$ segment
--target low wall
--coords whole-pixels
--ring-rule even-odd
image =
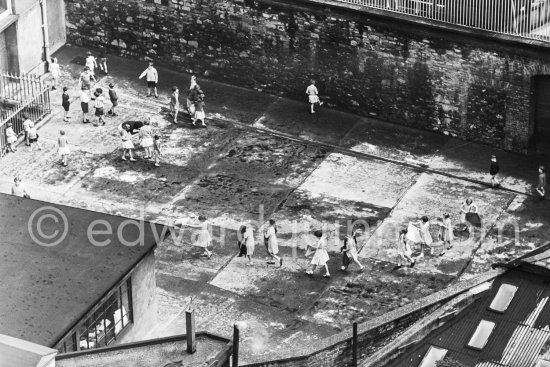
[[[376,18],[366,14],[301,0],[66,0],[68,41],[77,45],[95,47],[103,44],[109,51],[120,55],[154,60],[181,70],[255,89],[305,100],[305,89],[310,78],[316,78],[320,90],[330,106],[394,123],[430,130],[525,153],[534,130],[532,91],[532,76],[550,73],[549,51],[509,45],[505,43],[439,31],[431,32],[428,28]]]
[[[496,269],[479,276],[450,286],[446,289],[435,293],[412,303],[366,322],[358,325],[358,360],[360,365],[368,360],[370,356],[393,339],[414,323],[429,313],[440,307],[455,297],[466,292],[474,287],[492,280],[506,271],[502,269]],[[284,359],[268,361],[249,361],[243,366],[250,367],[329,367],[336,366],[343,367],[352,366],[352,326],[348,330],[315,343],[307,349],[292,350],[293,356]]]

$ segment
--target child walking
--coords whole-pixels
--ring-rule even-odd
[[[318,238],[318,242],[315,247],[315,253],[311,261],[311,269],[306,271],[306,275],[312,275],[317,266],[321,266],[324,267],[326,272],[323,277],[327,278],[331,277],[327,263],[329,259],[328,253],[326,249],[328,245],[328,241],[326,237],[321,230],[319,230],[314,232],[314,236]],[[312,247],[311,245],[307,247]]]
[[[111,108],[108,112],[109,115],[113,116],[117,116],[115,109],[118,105],[118,96],[114,88],[114,84],[110,82],[109,87],[109,98],[111,102],[112,106]],[[105,67],[106,69],[106,64]]]
[[[246,256],[249,262],[245,265],[252,266],[253,264],[252,257],[254,253],[255,247],[254,235],[252,225],[247,225],[245,231],[243,235],[242,244],[247,247],[246,248]]]
[[[121,136],[123,152],[122,153],[122,160],[126,161],[126,152],[128,152],[130,157],[130,161],[134,162],[135,161],[132,150],[134,149],[134,146],[132,142],[132,138],[130,132],[130,128],[128,124],[123,124],[123,128],[120,132]]]
[[[85,62],[85,66],[89,68],[91,72],[92,75],[95,76],[95,68],[97,68],[97,63],[96,59],[89,50],[87,53],[87,56]]]
[[[103,95],[103,91],[101,88],[97,88],[94,94],[94,101],[95,113],[96,119],[94,123],[94,126],[99,126],[99,124],[105,125],[105,121],[103,117],[104,113],[104,109],[105,99]]]
[[[311,80],[311,84],[307,87],[306,92],[310,105],[311,109],[309,113],[314,114],[316,113],[314,109],[316,103],[320,106],[324,103],[320,101],[318,94],[318,90],[315,84],[315,80]]]
[[[145,118],[144,124],[141,128],[139,132],[140,144],[144,149],[145,153],[145,159],[149,159],[152,158],[152,151],[154,144],[153,136],[153,132],[150,123],[150,118]]]
[[[34,125],[29,129],[28,136],[29,136],[30,150],[33,151],[33,146],[36,145],[40,151],[42,148],[39,142],[38,141],[39,135],[38,135],[36,127]]]
[[[449,214],[445,213],[443,217],[444,217],[443,221],[440,225],[439,239],[443,241],[446,248],[448,250],[452,248],[452,242],[454,238],[453,229],[451,221],[450,216]],[[445,251],[440,252],[440,256],[444,255]]]
[[[199,221],[199,224],[189,224],[189,226],[194,228],[198,228],[198,232],[195,235],[194,241],[192,245],[198,247],[200,247],[204,249],[203,257],[211,258],[213,253],[207,248],[211,245],[212,238],[210,234],[209,227],[209,223],[206,217],[202,215],[198,217]]]
[[[81,109],[83,114],[82,121],[84,123],[90,123],[89,116],[89,105],[90,99],[91,99],[88,91],[86,90],[82,90],[80,100],[81,98]]]
[[[69,114],[70,102],[70,97],[68,93],[68,89],[67,87],[63,87],[62,101],[62,105],[64,109],[64,121],[67,122],[69,121],[68,114]]]
[[[352,233],[344,238],[344,243],[340,251],[343,252],[343,265],[341,268],[342,271],[347,271],[349,266],[352,261],[356,263],[359,267],[361,273],[364,269],[364,266],[360,263],[358,259],[357,246],[357,228]]]
[[[203,99],[199,99],[195,104],[195,112],[193,124],[195,127],[197,121],[200,121],[202,127],[207,127],[205,123],[204,103]]]
[[[170,99],[170,116],[173,116],[174,120],[174,123],[177,124],[177,118],[179,110],[179,90],[177,86],[171,87],[173,92]]]
[[[276,224],[274,219],[269,219],[269,226],[264,234],[264,239],[267,243],[267,250],[269,254],[273,260],[269,261],[268,260],[268,264],[275,264],[275,260],[279,263],[279,267],[282,267],[283,263],[283,259],[278,256],[279,250],[278,246],[277,231]]]
[[[100,52],[98,56],[98,63],[100,70],[104,72],[105,75],[108,75],[107,60],[106,53],[104,47],[100,47]]]
[[[155,166],[158,167],[160,166],[160,162],[161,148],[160,136],[159,135],[155,135],[154,137],[153,144],[153,157],[155,161]]]
[[[16,152],[15,144],[17,141],[17,136],[13,129],[12,124],[11,122],[8,122],[7,125],[5,132],[8,146],[8,151],[14,153]]]
[[[66,135],[64,130],[60,130],[60,135],[58,139],[59,153],[61,157],[61,163],[65,166],[67,166],[67,162],[68,156],[70,152],[68,145],[68,139]]]

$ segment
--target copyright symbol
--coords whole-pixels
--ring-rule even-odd
[[[68,232],[68,223],[67,218],[63,212],[59,209],[51,206],[45,206],[34,211],[29,218],[28,225],[28,231],[31,238],[38,245],[46,247],[52,247],[57,245],[63,241]]]

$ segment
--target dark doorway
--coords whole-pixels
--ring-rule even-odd
[[[535,127],[533,141],[537,152],[542,153],[550,153],[550,76],[537,76],[535,79]]]

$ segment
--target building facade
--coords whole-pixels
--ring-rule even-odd
[[[46,58],[62,46],[65,42],[65,7],[64,0],[0,0],[0,73],[8,73],[14,75],[21,75],[29,73],[42,74],[47,69]]]

